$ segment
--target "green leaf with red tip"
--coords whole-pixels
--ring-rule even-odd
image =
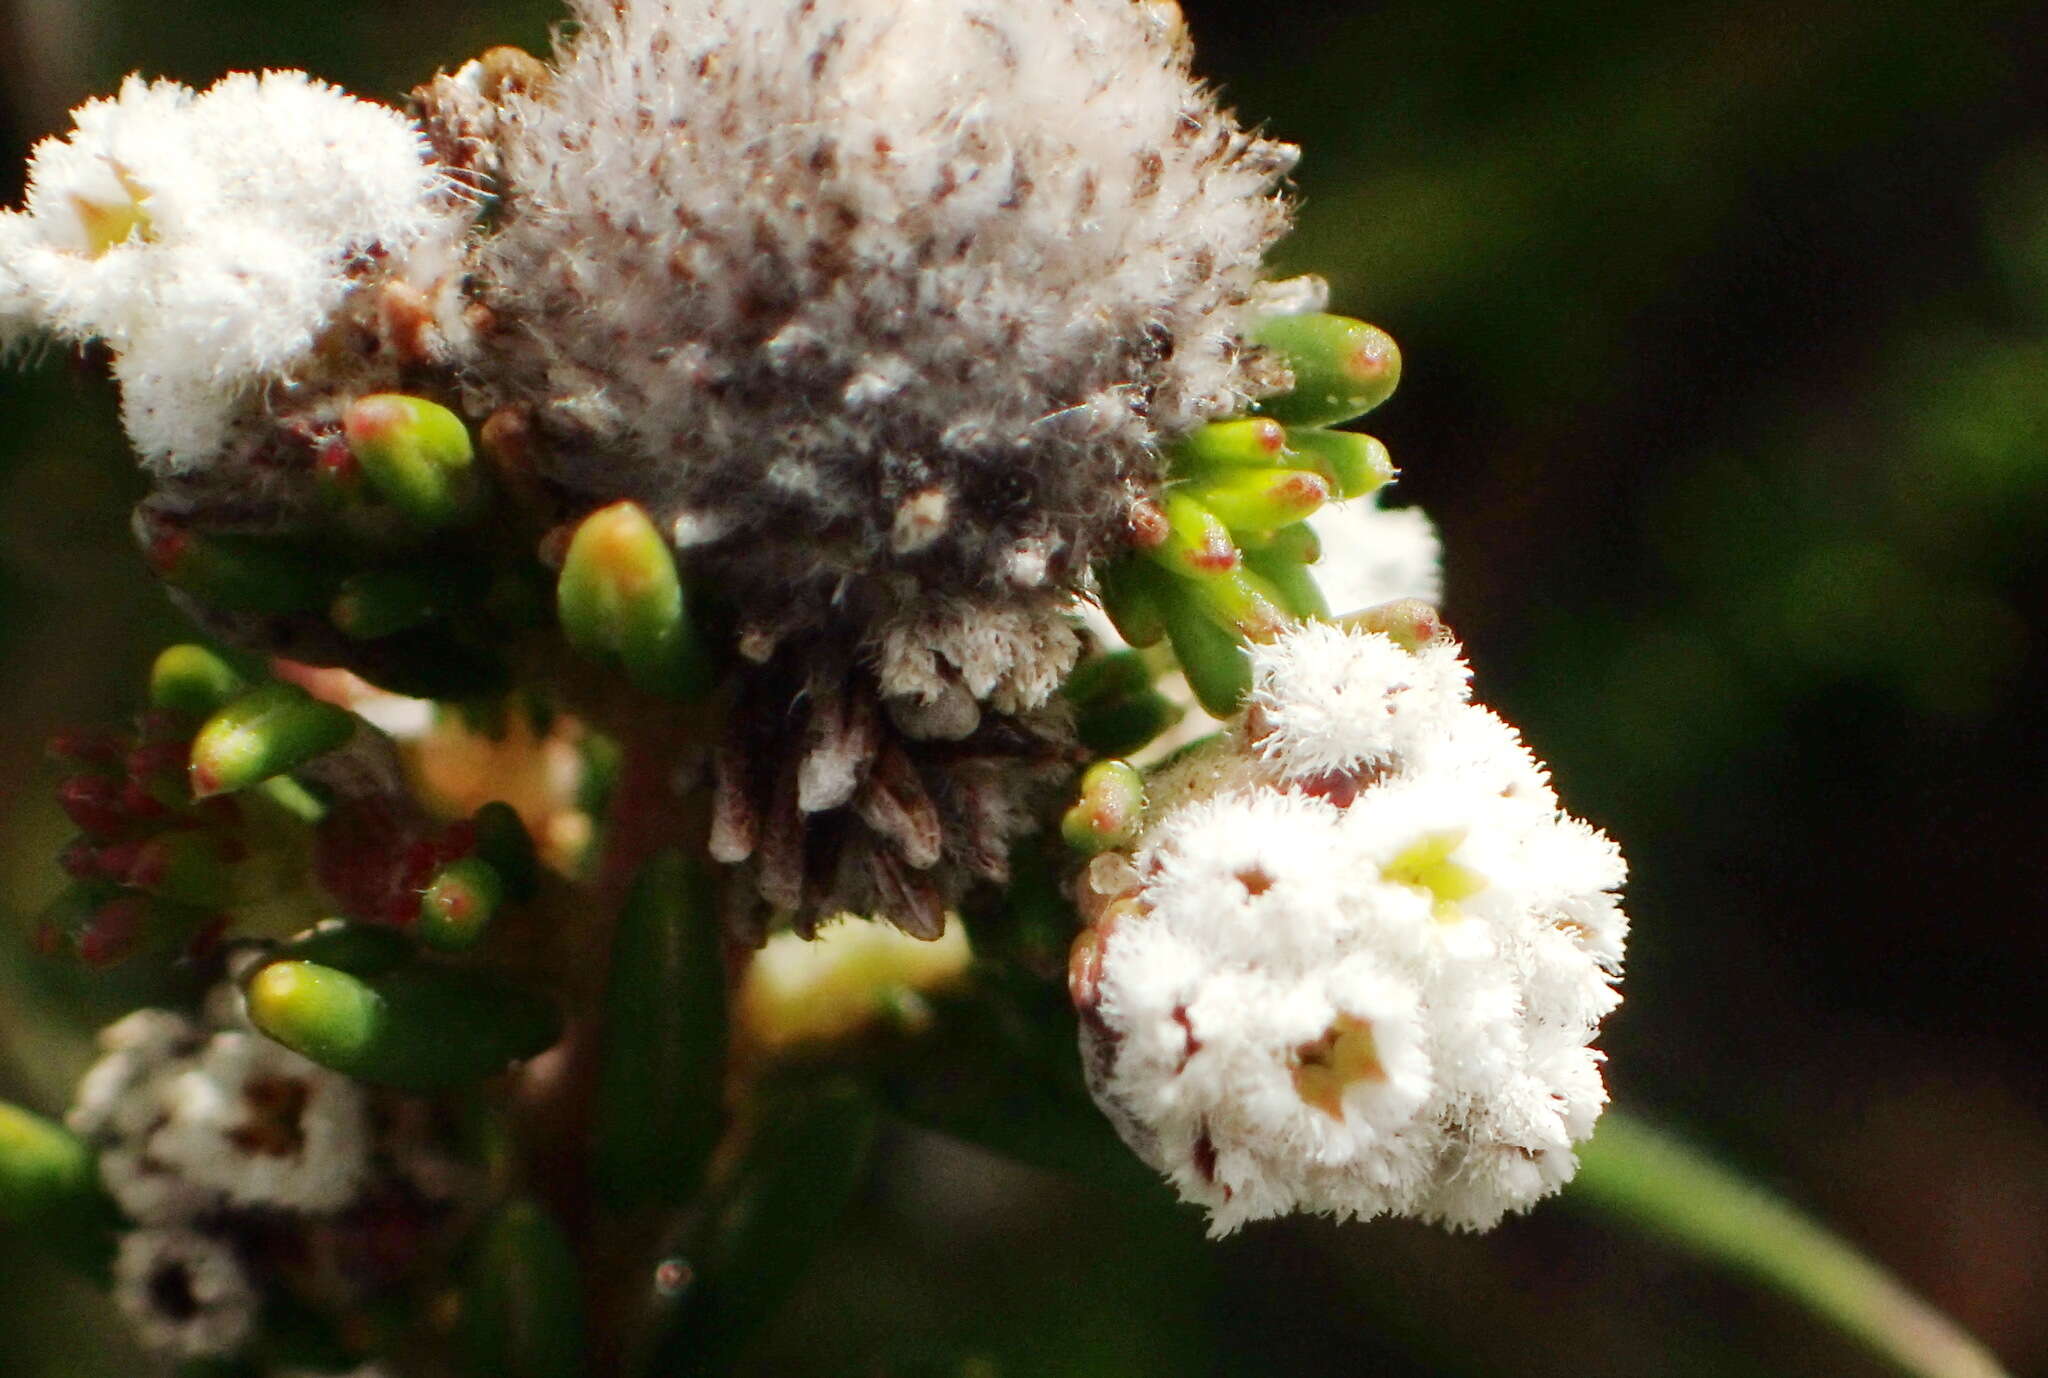
[[[1349,500],[1371,494],[1394,480],[1398,474],[1386,445],[1372,436],[1351,432],[1309,429],[1290,431],[1290,442],[1297,454],[1293,462],[1316,471],[1329,481],[1337,497]]]
[[[1375,326],[1340,316],[1314,313],[1271,318],[1254,331],[1253,341],[1277,353],[1294,375],[1294,388],[1289,393],[1260,400],[1254,410],[1291,426],[1318,427],[1347,422],[1377,407],[1394,392],[1402,369],[1399,351],[1391,337]]]
[[[557,604],[562,626],[572,645],[589,655],[618,659],[632,683],[650,692],[688,698],[705,693],[711,681],[710,666],[691,619],[673,553],[642,507],[623,501],[592,513],[580,523],[570,541],[557,590]]]
[[[1121,759],[1094,763],[1082,775],[1076,802],[1062,815],[1061,834],[1070,846],[1089,854],[1133,844],[1143,826],[1146,801],[1144,776],[1135,768]]]
[[[1231,533],[1220,517],[1186,490],[1169,488],[1159,503],[1167,521],[1165,541],[1145,552],[1157,565],[1186,579],[1212,579],[1232,572],[1240,565],[1240,554]]]
[[[1450,640],[1452,635],[1435,606],[1421,599],[1406,598],[1395,600],[1337,618],[1342,625],[1365,631],[1384,634],[1408,651],[1416,651],[1427,645]]]
[[[247,692],[221,708],[201,727],[191,746],[189,773],[193,797],[202,799],[243,789],[288,772],[346,743],[354,733],[357,719],[345,710],[317,699],[295,685],[274,681]]]
[[[422,528],[434,531],[475,517],[482,495],[471,438],[464,422],[450,410],[424,399],[397,394],[378,394],[357,399],[344,416],[343,429],[349,451],[359,464],[367,487]]]
[[[1289,459],[1288,435],[1282,424],[1268,417],[1247,417],[1212,423],[1199,428],[1174,445],[1169,453],[1171,472],[1184,477],[1281,464]]]
[[[420,942],[439,951],[465,951],[479,944],[505,901],[506,885],[496,868],[480,857],[470,856],[447,863],[434,874],[422,895],[416,930]]]
[[[300,547],[239,535],[211,535],[180,528],[162,527],[151,536],[144,551],[154,571],[168,584],[202,602],[227,611],[272,615],[310,611],[320,608],[329,598],[334,578],[325,565]]]
[[[1211,579],[1186,581],[1177,594],[1179,599],[1200,609],[1236,637],[1253,641],[1268,641],[1284,629],[1289,619],[1282,597],[1267,581],[1247,567],[1241,567],[1227,575]]]
[[[1332,484],[1320,474],[1296,468],[1271,468],[1232,473],[1190,484],[1187,490],[1234,532],[1263,532],[1300,522],[1321,508],[1331,495]]]

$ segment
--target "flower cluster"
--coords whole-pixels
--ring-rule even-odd
[[[581,1371],[586,1321],[607,1364],[650,1346],[717,1354],[787,1275],[785,1250],[822,1229],[830,1182],[851,1190],[883,1095],[909,1113],[969,1090],[868,1063],[960,1032],[1013,996],[1058,1005],[1056,953],[1083,919],[1070,973],[1091,1089],[1131,1145],[1225,1230],[1289,1210],[1411,1214],[1481,1228],[1563,1182],[1604,1098],[1592,1036],[1614,1001],[1624,934],[1614,846],[1565,814],[1515,731],[1469,699],[1466,665],[1440,633],[1437,536],[1423,515],[1378,505],[1397,470],[1381,441],[1346,427],[1395,392],[1402,359],[1385,331],[1329,312],[1319,280],[1262,281],[1295,151],[1244,127],[1195,76],[1176,7],[1163,0],[577,0],[550,62],[502,48],[422,85],[403,114],[290,73],[232,76],[204,93],[135,79],[36,150],[26,208],[0,214],[0,340],[104,344],[154,486],[134,524],[156,574],[225,653],[187,644],[159,656],[134,731],[65,736],[68,890],[36,930],[43,950],[99,968],[156,958],[229,981],[204,1018],[146,1009],[110,1027],[65,1129],[14,1112],[40,1210],[102,1224],[111,1197],[117,1301],[160,1356],[281,1366],[274,1331],[319,1329],[330,1367],[417,1353],[423,1371]],[[665,1321],[624,1290],[656,1243]],[[488,1186],[444,1151],[455,1106]],[[395,1294],[447,1296],[460,1250],[460,1307],[380,1307]],[[676,1300],[701,1263],[706,1296]]]
[[[235,988],[221,988],[204,1023],[162,1008],[136,1011],[100,1033],[101,1057],[83,1079],[65,1123],[98,1151],[100,1180],[130,1225],[121,1236],[114,1268],[115,1299],[146,1349],[184,1359],[232,1354],[254,1333],[267,1290],[284,1277],[352,1300],[408,1272],[421,1239],[442,1226],[464,1188],[464,1172],[430,1144],[420,1106],[393,1102],[278,1045],[248,1026]]]
[[[349,299],[393,278],[410,256],[466,227],[445,175],[430,162],[420,132],[399,114],[293,72],[232,75],[200,94],[176,83],[129,78],[117,96],[81,106],[69,136],[42,141],[31,160],[26,209],[0,214],[0,341],[36,328],[71,342],[101,341],[112,350],[129,436],[146,459],[172,469],[206,465],[262,413],[264,387],[284,388],[331,367],[314,349],[340,323]]]
[[[1381,632],[1312,622],[1256,649],[1250,707],[1217,741],[1190,750],[1150,778],[1148,823],[1129,849],[1097,855],[1081,883],[1094,922],[1077,944],[1072,978],[1093,1092],[1126,1139],[1188,1198],[1209,1208],[1215,1230],[1298,1209],[1364,1217],[1397,1212],[1482,1229],[1562,1185],[1605,1099],[1592,1036],[1613,1005],[1626,923],[1612,895],[1624,872],[1612,842],[1562,813],[1541,769],[1508,725],[1468,699],[1466,666],[1442,641],[1408,650]]]

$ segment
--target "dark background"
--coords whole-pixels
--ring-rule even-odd
[[[1630,997],[1604,1038],[1618,1099],[1690,1132],[1819,1212],[1979,1332],[2020,1372],[2048,1373],[2048,1094],[2037,1011],[2048,991],[2048,717],[2042,707],[2048,525],[2048,45],[2026,4],[1887,7],[1813,0],[1668,6],[1197,0],[1188,6],[1205,69],[1243,112],[1304,145],[1301,224],[1280,265],[1328,275],[1340,309],[1383,323],[1404,343],[1407,381],[1374,423],[1406,470],[1400,492],[1439,520],[1448,545],[1449,615],[1477,662],[1479,687],[1549,758],[1568,803],[1621,838],[1633,862]],[[1398,1224],[1262,1226],[1210,1247],[1184,1213],[1026,1174],[930,1140],[904,1139],[786,1318],[764,1371],[795,1374],[1872,1375],[1882,1370],[1785,1304],[1710,1275],[1563,1202],[1478,1240]],[[37,752],[53,727],[123,712],[149,658],[178,628],[126,539],[123,510],[140,492],[102,382],[58,357],[0,383],[0,1094],[55,1109],[83,1062],[82,1032],[118,995],[24,980],[17,935],[58,878],[51,858],[64,832]],[[298,66],[383,98],[495,41],[540,47],[555,10],[543,0],[0,0],[0,196],[13,202],[27,145],[132,68],[204,84],[229,67]],[[45,1378],[135,1372],[102,1310],[0,1237],[0,1374]]]

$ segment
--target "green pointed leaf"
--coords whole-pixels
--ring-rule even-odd
[[[649,862],[638,876],[621,913],[605,1003],[604,1056],[596,1122],[595,1171],[606,1198],[619,1208],[683,1204],[694,1197],[724,1126],[727,1021],[724,962],[713,880],[702,865],[669,851]]]
[[[547,1049],[560,1035],[560,1019],[552,1004],[538,994],[484,971],[415,965],[362,976],[300,959],[263,965],[248,981],[244,991],[251,1019],[266,1035],[312,1060],[363,1082],[425,1092],[483,1080]]]

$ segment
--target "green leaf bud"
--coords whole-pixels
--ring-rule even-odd
[[[244,993],[252,1022],[271,1038],[316,1062],[361,1081],[422,1092],[471,1083],[494,1075],[550,1047],[559,1035],[559,1017],[550,1002],[531,991],[484,972],[416,965],[362,977],[305,960],[284,960],[263,966],[249,978]]]
[[[1189,434],[1169,451],[1171,471],[1179,477],[1280,464],[1288,458],[1288,434],[1282,424],[1267,417],[1248,417],[1208,424]]]
[[[628,501],[597,510],[581,522],[570,541],[557,590],[558,612],[570,643],[589,655],[617,655],[633,683],[650,692],[693,698],[709,688],[710,670],[689,615],[673,554],[643,508]]]
[[[236,791],[285,773],[345,744],[355,732],[356,718],[345,710],[317,699],[295,685],[275,681],[255,688],[221,708],[202,726],[192,744],[189,769],[192,794],[199,799]]]
[[[77,1208],[99,1196],[98,1175],[92,1149],[60,1125],[5,1102],[0,1102],[0,1223],[19,1225]]]
[[[454,412],[423,399],[396,394],[378,394],[360,398],[350,406],[342,421],[347,444],[371,489],[423,529],[435,530],[466,520],[476,513],[481,494],[468,427]]]
[[[1240,553],[1226,525],[1219,516],[1185,489],[1169,489],[1159,503],[1167,521],[1165,541],[1147,551],[1153,560],[1169,571],[1188,579],[1207,579],[1230,573],[1240,565]]]
[[[727,1024],[724,962],[713,881],[702,864],[669,851],[651,860],[638,875],[621,912],[606,995],[603,1062],[596,1116],[595,1173],[605,1197],[620,1209],[682,1205],[694,1197],[723,1128]]]
[[[189,717],[206,719],[247,688],[245,680],[226,660],[205,647],[193,643],[170,646],[157,656],[149,676],[149,701],[152,707]]]
[[[1226,474],[1189,485],[1188,491],[1233,531],[1263,532],[1300,522],[1318,510],[1330,497],[1333,485],[1320,474],[1300,469],[1275,468]]]
[[[1338,618],[1339,624],[1365,631],[1384,634],[1407,650],[1416,651],[1424,646],[1450,640],[1453,636],[1436,607],[1422,599],[1404,597]]]
[[[1261,400],[1254,410],[1291,426],[1319,427],[1347,422],[1377,407],[1394,392],[1402,369],[1399,351],[1391,337],[1375,326],[1340,316],[1318,313],[1271,318],[1254,331],[1255,342],[1276,352],[1294,374],[1295,385],[1290,393]]]
[[[1336,496],[1342,499],[1358,498],[1376,491],[1394,480],[1398,472],[1386,446],[1375,437],[1352,432],[1304,429],[1290,432],[1290,440],[1298,455],[1294,462],[1313,469],[1329,481]]]
[[[441,951],[464,951],[479,943],[505,900],[506,884],[496,869],[480,857],[470,856],[447,863],[434,874],[422,895],[416,931],[422,944]]]
[[[1141,772],[1123,760],[1095,762],[1081,777],[1078,800],[1062,815],[1061,834],[1070,846],[1089,854],[1131,845],[1143,826],[1146,803],[1145,782]]]

